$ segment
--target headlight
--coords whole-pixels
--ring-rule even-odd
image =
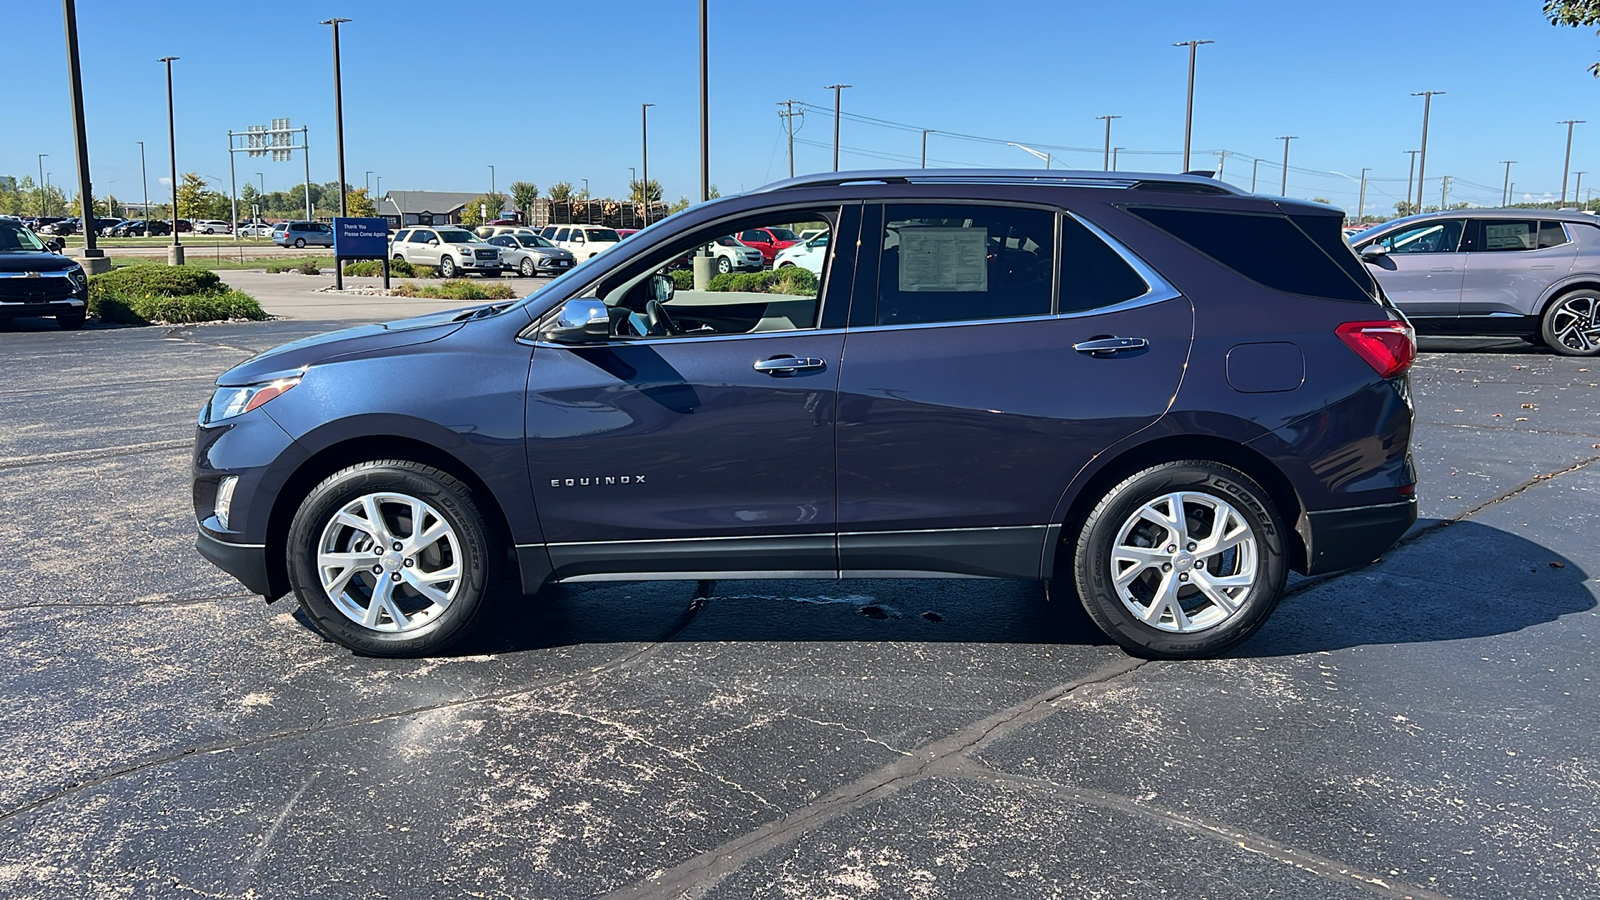
[[[67,278],[80,289],[87,287],[87,278],[81,266],[75,266],[67,271]]]
[[[265,383],[238,387],[223,387],[218,389],[202,412],[201,424],[210,424],[222,421],[256,409],[299,384],[300,378],[296,376]]]

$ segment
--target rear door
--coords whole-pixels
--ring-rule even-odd
[[[839,388],[838,487],[841,570],[846,574],[934,571],[1001,577],[1038,577],[1057,502],[1073,476],[1101,450],[1161,417],[1175,395],[1189,350],[1193,308],[1153,272],[1078,219],[1049,209],[988,203],[893,204],[868,207]],[[1092,351],[1093,342],[1120,339],[1129,349]]]
[[[1375,241],[1364,241],[1358,247],[1380,242],[1388,254],[1367,265],[1390,298],[1403,312],[1412,317],[1456,317],[1460,311],[1462,287],[1467,264],[1467,254],[1459,250],[1466,223],[1464,219],[1450,218],[1418,222],[1387,233]]]
[[[1521,317],[1532,313],[1539,299],[1552,284],[1567,275],[1576,260],[1576,244],[1571,241],[1559,222],[1518,219],[1487,218],[1471,220],[1463,244],[1467,257],[1460,310],[1461,316],[1490,316]]]

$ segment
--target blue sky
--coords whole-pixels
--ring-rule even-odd
[[[1437,202],[1441,174],[1457,177],[1450,200],[1497,204],[1507,158],[1518,195],[1539,198],[1561,189],[1566,118],[1579,119],[1571,165],[1600,193],[1600,84],[1586,70],[1600,55],[1600,39],[1587,30],[1555,29],[1542,19],[1539,0],[1470,0],[1449,4],[1289,4],[1256,0],[986,3],[967,0],[811,0],[803,3],[711,2],[712,180],[727,194],[787,175],[777,100],[796,99],[815,105],[798,130],[797,172],[831,169],[831,82],[845,82],[844,111],[912,126],[1092,152],[1055,151],[1060,165],[1099,169],[1104,114],[1114,114],[1121,168],[1175,172],[1180,166],[1187,51],[1170,44],[1192,38],[1216,41],[1200,49],[1194,148],[1234,151],[1224,175],[1248,188],[1252,157],[1260,157],[1260,190],[1278,191],[1283,134],[1293,134],[1289,195],[1326,197],[1353,210],[1357,184],[1331,173],[1372,169],[1367,209],[1388,208],[1405,193],[1408,156],[1420,139],[1421,89],[1447,91],[1434,101],[1427,170],[1430,202]],[[96,193],[136,199],[141,188],[137,140],[146,141],[151,195],[163,194],[167,166],[164,73],[156,58],[175,54],[178,167],[228,182],[227,131],[285,116],[311,127],[313,180],[335,179],[330,33],[318,20],[343,15],[347,179],[359,188],[373,170],[385,189],[487,190],[494,164],[497,184],[588,180],[596,196],[620,195],[639,156],[639,103],[651,101],[651,171],[670,199],[698,192],[696,0],[614,0],[605,4],[286,0],[267,2],[78,0],[86,107]],[[60,4],[7,3],[9,89],[0,94],[0,174],[36,174],[39,152],[54,183],[73,181],[74,163]],[[917,164],[920,133],[845,119],[842,140],[845,169]],[[928,153],[936,164],[1040,165],[1022,150],[933,134]],[[240,181],[263,171],[269,191],[300,182],[303,165],[241,159]],[[1215,156],[1201,156],[1192,165],[1215,169]]]

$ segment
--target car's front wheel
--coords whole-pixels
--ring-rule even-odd
[[[382,460],[353,465],[328,477],[303,500],[291,523],[287,544],[289,577],[302,609],[327,636],[360,653],[377,656],[413,656],[440,652],[468,635],[498,582],[503,548],[495,530],[466,485],[443,471],[405,460]]]
[[[454,278],[458,272],[454,261],[451,256],[446,255],[441,258],[438,268],[438,271],[441,278],[448,279]]]
[[[63,330],[78,330],[84,327],[86,319],[86,308],[78,307],[71,310],[58,313],[55,317],[58,327]]]
[[[1162,659],[1200,658],[1220,653],[1248,638],[1261,626],[1281,598],[1287,575],[1284,528],[1270,497],[1251,477],[1231,467],[1209,461],[1174,461],[1137,472],[1106,491],[1083,522],[1073,549],[1073,584],[1087,612],[1102,630],[1135,656]]]
[[[519,268],[520,274],[524,277],[533,277],[535,274],[535,265],[532,257],[523,258]]]
[[[717,269],[720,274],[726,274],[731,272],[733,267],[731,260],[726,257],[718,257]]]
[[[1600,356],[1600,292],[1584,289],[1580,289],[1561,296],[1546,310],[1541,323],[1541,336],[1543,343],[1562,355],[1577,356]]]
[[[294,246],[298,249],[303,249],[306,245],[306,241],[302,238],[297,238],[294,242]]]

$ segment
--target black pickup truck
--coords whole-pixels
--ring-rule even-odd
[[[0,220],[0,319],[37,316],[55,318],[60,328],[70,330],[81,328],[86,320],[88,292],[87,276],[79,263],[54,252],[29,230],[16,221]]]

